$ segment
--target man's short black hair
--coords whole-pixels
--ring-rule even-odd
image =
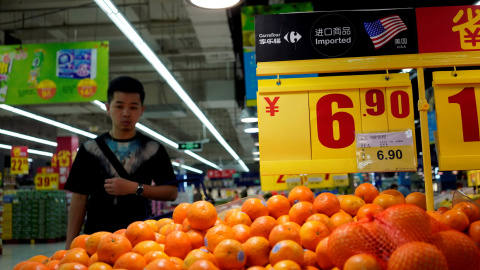
[[[107,100],[109,105],[113,99],[114,93],[115,92],[135,93],[139,93],[140,95],[141,101],[141,105],[143,105],[145,97],[145,94],[144,89],[142,83],[138,80],[132,77],[126,76],[120,76],[110,81],[107,93]]]

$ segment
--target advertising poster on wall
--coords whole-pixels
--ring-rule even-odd
[[[108,41],[96,42],[57,43],[45,44],[27,44],[0,46],[0,104],[16,105],[35,104],[81,102],[86,102],[94,100],[105,100],[108,83],[108,56],[109,48]]]

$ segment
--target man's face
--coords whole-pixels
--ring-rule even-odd
[[[138,121],[142,114],[145,108],[141,103],[140,94],[136,93],[130,93],[120,92],[116,91],[118,92],[114,92],[113,98],[110,104],[107,104],[107,112],[110,116],[112,120],[112,124],[114,129],[121,131],[130,131],[135,129],[135,125]]]

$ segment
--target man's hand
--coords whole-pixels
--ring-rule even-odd
[[[134,194],[138,185],[138,183],[121,178],[109,178],[111,179],[106,179],[105,182],[104,186],[107,193],[111,195],[123,195]]]

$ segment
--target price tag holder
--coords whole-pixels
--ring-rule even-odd
[[[50,167],[41,167],[37,169],[37,173],[34,178],[34,182],[36,190],[54,190],[59,188],[59,175],[58,168]]]
[[[356,134],[357,159],[358,171],[362,172],[403,171],[416,171],[416,164],[413,135],[411,130],[407,130],[405,131],[396,132],[374,133]]]
[[[286,179],[287,189],[289,189],[289,190],[302,185],[302,181],[301,177],[291,177],[293,178],[288,178]]]

